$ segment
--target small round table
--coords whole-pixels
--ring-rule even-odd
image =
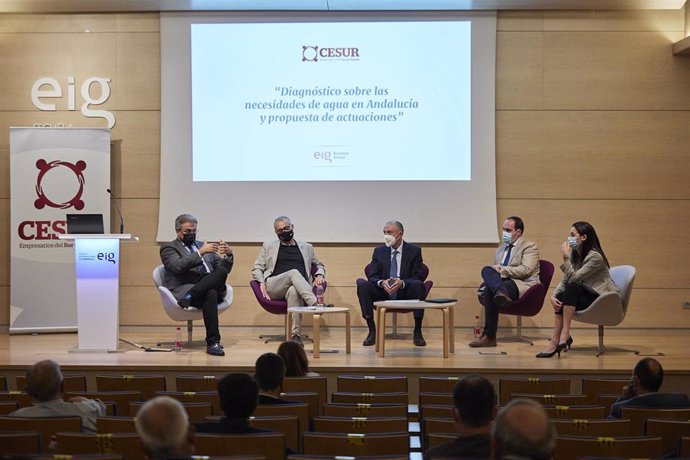
[[[346,353],[351,354],[351,338],[350,309],[346,307],[320,307],[306,306],[304,307],[289,307],[288,310],[287,320],[288,322],[286,330],[291,330],[292,324],[291,313],[308,314],[313,315],[313,358],[320,358],[320,316],[331,313],[342,313],[345,315],[346,347]]]
[[[458,301],[440,303],[415,300],[386,300],[374,302],[376,308],[376,320],[377,330],[376,349],[381,357],[385,357],[385,313],[399,310],[411,310],[420,309],[441,311],[443,315],[443,358],[449,357],[449,351],[454,354],[454,328],[453,307]]]

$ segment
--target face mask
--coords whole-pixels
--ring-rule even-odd
[[[395,244],[396,240],[396,237],[393,235],[388,234],[384,234],[384,237],[383,235],[384,242],[387,247],[391,247]]]
[[[182,240],[185,245],[190,246],[194,245],[194,244],[196,240],[196,233],[190,233],[188,234],[184,234]]]
[[[278,237],[281,241],[286,242],[293,240],[294,232],[293,230],[288,230],[290,231],[283,231],[279,233],[278,232]]]
[[[568,238],[568,244],[571,249],[574,249],[580,246],[580,242],[578,241],[576,237],[570,236]]]
[[[504,231],[502,233],[502,240],[505,244],[509,244],[511,242],[512,238],[512,234],[508,232]]]

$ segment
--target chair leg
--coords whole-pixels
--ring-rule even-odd
[[[514,342],[525,343],[530,345],[534,345],[533,341],[522,335],[522,315],[517,315],[516,335],[514,336],[501,337],[500,340],[502,342]]]
[[[602,325],[598,325],[598,348],[596,356],[597,357],[601,356],[604,352],[605,351],[604,346],[604,326]]]
[[[621,352],[639,354],[639,350],[622,348],[614,347],[606,347],[604,344],[604,325],[598,325],[598,344],[595,349],[596,355],[594,356],[598,357],[607,352]],[[591,351],[593,347],[586,347],[578,346],[571,351]]]
[[[183,350],[185,346],[186,347],[199,347],[201,346],[206,347],[206,343],[205,340],[195,342],[193,339],[193,320],[187,320],[187,341],[183,345]],[[171,347],[175,346],[175,341],[171,341],[169,342],[157,342],[157,346],[171,346]]]

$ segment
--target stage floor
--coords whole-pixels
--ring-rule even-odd
[[[466,345],[472,338],[470,329],[456,328],[455,351],[449,358],[442,358],[442,334],[440,328],[428,328],[424,332],[428,347],[415,347],[410,340],[386,340],[386,357],[379,358],[373,347],[363,347],[361,343],[366,334],[365,328],[352,328],[352,354],[345,354],[345,333],[342,327],[322,328],[321,347],[321,358],[315,359],[308,353],[312,368],[317,371],[384,372],[407,371],[436,373],[452,371],[458,373],[475,372],[530,373],[628,373],[641,356],[664,354],[657,357],[662,363],[667,373],[690,373],[690,356],[688,332],[684,330],[669,330],[659,331],[610,329],[606,330],[605,344],[610,347],[640,350],[640,356],[629,352],[613,350],[596,359],[593,347],[597,345],[597,332],[593,329],[578,329],[573,332],[574,342],[572,351],[562,354],[561,358],[538,359],[533,356],[547,346],[548,330],[527,330],[523,333],[534,340],[534,346],[523,343],[502,343],[500,333],[498,348],[472,349]],[[97,367],[114,369],[123,368],[144,371],[159,368],[174,368],[179,370],[200,371],[219,368],[250,369],[260,354],[276,350],[279,342],[265,343],[257,337],[261,334],[279,334],[280,328],[240,327],[223,327],[221,331],[226,357],[207,356],[203,347],[185,348],[180,352],[146,352],[121,342],[120,352],[73,352],[77,342],[77,334],[10,335],[6,332],[0,335],[0,369],[22,369],[38,360],[51,358],[68,368]],[[120,337],[144,345],[155,346],[157,341],[174,339],[175,326],[165,327],[120,327]],[[202,338],[204,328],[195,326],[195,338]],[[311,352],[311,344],[305,343],[305,349]],[[335,349],[337,353],[323,353],[328,349]]]

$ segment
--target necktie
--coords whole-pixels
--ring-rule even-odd
[[[398,268],[397,255],[400,253],[396,250],[395,249],[392,253],[391,261],[390,266],[390,277],[393,278],[397,278],[398,276]],[[390,298],[393,299],[397,298],[397,293],[394,293],[389,295]]]
[[[201,254],[199,254],[202,262],[202,265],[201,265],[197,267],[197,271],[202,274],[207,274],[211,272],[206,262]],[[191,246],[187,246],[187,248],[192,254],[199,251],[195,244]]]
[[[502,265],[504,266],[508,266],[510,259],[511,255],[511,251],[514,245],[513,244],[509,244],[505,253],[505,256]]]

